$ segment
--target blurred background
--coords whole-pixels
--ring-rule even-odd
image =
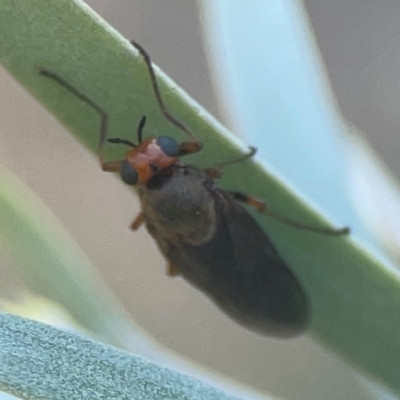
[[[100,171],[97,160],[65,131],[55,119],[5,72],[0,70],[0,109],[1,117],[0,156],[3,164],[16,173],[50,208],[97,268],[102,277],[137,322],[156,339],[169,348],[211,369],[263,391],[288,399],[374,399],[362,380],[344,362],[305,336],[297,340],[285,341],[260,337],[236,325],[212,305],[208,299],[180,279],[169,279],[165,273],[165,262],[145,230],[133,233],[127,228],[139,210],[138,199],[113,177]],[[400,146],[400,92],[399,88],[400,54],[400,3],[389,0],[371,1],[321,0],[305,0],[304,4],[335,96],[342,114],[359,129],[393,174],[400,177],[398,150]],[[213,78],[217,74],[209,69],[210,57],[202,36],[201,19],[208,17],[199,11],[199,2],[180,0],[113,0],[89,0],[88,4],[127,38],[133,39],[144,46],[157,64],[202,105],[235,132],[236,122],[230,118],[235,112],[218,103],[218,88]],[[0,296],[16,299],[24,285],[15,271],[12,260],[3,249],[0,253]],[[247,132],[237,132],[244,138]]]

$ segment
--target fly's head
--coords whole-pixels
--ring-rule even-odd
[[[159,172],[177,163],[180,155],[179,148],[179,144],[173,139],[167,136],[160,136],[147,139],[127,152],[125,159],[121,164],[120,174],[123,182],[129,185],[144,185],[155,175]]]
[[[127,152],[124,160],[120,162],[107,164],[102,163],[103,169],[114,172],[119,171],[123,182],[129,185],[145,185],[152,178],[161,171],[165,170],[177,163],[180,157],[187,154],[195,153],[201,150],[202,145],[196,141],[179,143],[169,136],[163,136],[151,137],[143,140],[143,129],[146,122],[146,118],[144,115],[139,123],[137,136],[138,138],[138,144],[134,144],[128,140],[116,138],[108,139],[108,142],[127,145],[132,148]],[[107,165],[113,166],[107,169]]]

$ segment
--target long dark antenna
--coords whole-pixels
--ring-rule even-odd
[[[154,93],[159,106],[163,114],[167,120],[187,134],[195,143],[199,143],[198,142],[195,136],[192,131],[170,113],[165,106],[163,99],[162,99],[157,80],[152,64],[150,57],[146,51],[139,44],[132,40],[131,43],[139,52],[142,56],[146,64],[151,80]]]
[[[140,121],[138,126],[137,133],[138,142],[139,144],[142,143],[143,135],[143,130],[146,123],[146,117],[147,116],[143,115]]]
[[[137,147],[137,145],[136,145],[130,141],[125,139],[117,138],[110,138],[106,140],[110,143],[117,144],[123,144],[133,148]]]

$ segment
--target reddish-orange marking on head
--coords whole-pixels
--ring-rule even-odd
[[[157,172],[170,166],[176,163],[178,159],[177,157],[171,157],[165,154],[161,148],[157,143],[157,138],[153,137],[142,142],[138,146],[127,152],[126,159],[138,173],[138,180],[137,184],[140,185],[144,184],[150,180]]]

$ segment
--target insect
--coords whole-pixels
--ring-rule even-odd
[[[163,101],[149,55],[139,44],[132,42],[143,58],[149,73],[152,88],[160,109],[167,120],[185,133],[191,141],[179,143],[169,136],[153,136],[144,139],[145,115],[140,121],[137,131],[137,143],[118,138],[107,139],[108,115],[101,107],[53,72],[41,68],[40,74],[54,80],[97,112],[102,117],[99,138],[99,154],[101,166],[104,171],[119,172],[124,183],[137,187],[141,202],[142,210],[130,226],[135,230],[145,223],[149,232],[168,261],[168,275],[173,276],[180,275],[206,294],[224,311],[237,322],[258,333],[282,337],[290,337],[302,333],[307,327],[311,317],[311,306],[308,298],[295,276],[280,256],[270,239],[241,204],[245,203],[272,217],[295,227],[330,235],[343,235],[349,232],[348,228],[336,230],[305,226],[273,212],[266,207],[265,203],[243,193],[226,191],[216,185],[215,180],[221,176],[221,168],[229,164],[243,161],[254,155],[255,149],[251,148],[249,153],[238,159],[221,164],[214,168],[203,170],[180,162],[181,157],[201,151],[202,146],[191,131],[168,111]],[[124,160],[105,162],[102,157],[105,141],[130,147]]]

